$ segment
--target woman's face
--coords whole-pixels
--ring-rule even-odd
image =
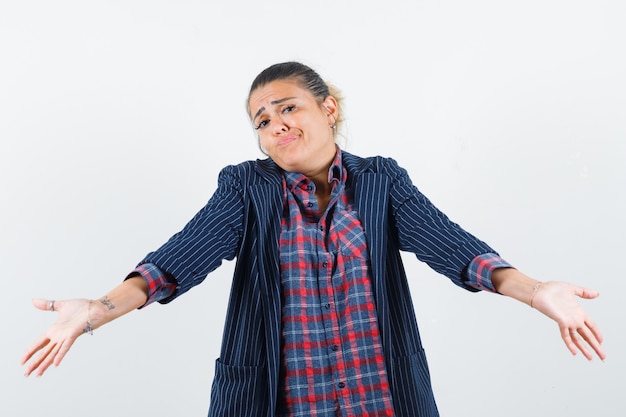
[[[270,157],[282,168],[287,171],[299,172],[310,177],[318,175],[326,175],[329,167],[336,153],[333,126],[338,115],[337,101],[330,95],[320,105],[309,91],[301,87],[294,81],[283,80],[272,82],[253,91],[249,100],[249,109],[252,122],[256,129],[262,146]]]

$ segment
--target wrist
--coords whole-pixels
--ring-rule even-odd
[[[533,303],[535,297],[538,291],[542,284],[542,282],[538,281],[537,281],[533,287],[529,302],[530,307],[533,308],[534,308]]]
[[[102,298],[100,299],[89,300],[90,304],[88,307],[88,322],[91,322],[92,329],[96,329],[100,327],[113,319],[108,308],[101,302]]]
[[[492,281],[497,291],[502,294],[516,299],[532,307],[532,303],[538,290],[542,283],[522,273],[515,269],[509,268],[502,268],[494,271],[492,275]]]

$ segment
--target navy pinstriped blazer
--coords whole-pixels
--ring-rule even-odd
[[[156,251],[147,255],[143,262],[152,262],[178,282],[175,294],[161,302],[169,302],[199,283],[225,259],[237,259],[220,355],[216,365],[208,416],[257,417],[274,417],[280,364],[281,316],[281,290],[279,267],[279,238],[284,199],[280,170],[272,160],[266,159],[225,167],[219,175],[218,188],[205,207],[178,233]],[[343,152],[343,161],[348,173],[346,191],[352,193],[366,235],[371,261],[373,285],[379,323],[396,417],[438,417],[425,355],[422,347],[407,280],[399,251],[409,251],[460,286],[475,291],[462,280],[463,271],[474,257],[494,250],[452,222],[413,186],[406,172],[392,159],[380,157],[362,158]]]

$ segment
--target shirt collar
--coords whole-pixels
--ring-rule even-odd
[[[328,175],[328,183],[336,185],[345,182],[347,176],[345,168],[342,161],[342,150],[336,145],[337,152],[334,159],[329,168]],[[287,187],[292,191],[296,188],[301,188],[310,185],[315,186],[303,173],[283,171],[283,173]]]

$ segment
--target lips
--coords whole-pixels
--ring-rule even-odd
[[[296,135],[289,135],[280,139],[277,144],[278,146],[285,145],[286,145],[296,140],[299,137]]]

